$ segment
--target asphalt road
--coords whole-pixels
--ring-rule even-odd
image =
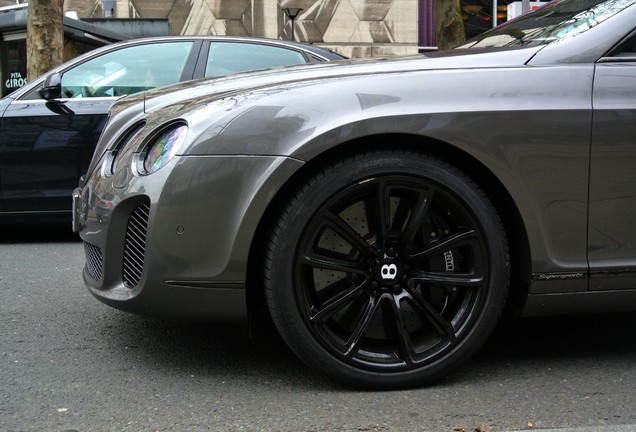
[[[636,313],[516,320],[505,323],[475,359],[434,386],[415,390],[387,392],[360,392],[336,384],[308,370],[278,339],[250,340],[242,336],[239,329],[196,323],[175,322],[131,315],[108,308],[92,298],[84,288],[80,274],[84,253],[80,242],[64,228],[0,227],[0,431],[329,431],[451,431],[456,427],[470,431],[484,423],[494,431],[525,429],[530,421],[535,429],[592,426],[592,430],[636,430]]]

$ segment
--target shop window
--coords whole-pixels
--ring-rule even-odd
[[[27,83],[27,68],[26,39],[18,39],[14,40],[5,40],[3,43],[3,49],[4,51],[2,69],[2,97],[3,97],[23,86]]]

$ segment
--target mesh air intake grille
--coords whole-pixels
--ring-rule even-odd
[[[145,202],[134,209],[129,218],[126,232],[124,249],[123,264],[123,273],[122,275],[124,284],[129,287],[135,287],[140,281],[143,269],[146,247],[146,240],[150,208],[150,202]]]
[[[101,280],[103,273],[103,264],[102,249],[96,246],[86,242],[84,242],[84,246],[86,261],[88,272],[91,277],[96,280]]]

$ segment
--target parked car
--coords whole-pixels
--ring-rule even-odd
[[[624,311],[636,309],[636,80],[636,0],[555,0],[547,6],[486,33],[457,50],[388,61],[329,63],[245,75],[230,81],[204,80],[127,98],[115,105],[88,171],[75,192],[75,228],[85,242],[84,280],[92,295],[109,306],[137,313],[242,322],[265,309],[289,346],[305,363],[342,381],[362,388],[398,388],[423,385],[443,376],[476,353],[490,335],[506,306],[523,315]],[[116,195],[112,208],[100,208],[103,195]]]
[[[315,46],[276,40],[238,37],[163,37],[132,40],[103,47],[72,60],[4,98],[0,102],[0,220],[54,219],[58,217],[71,222],[71,194],[81,174],[86,171],[98,138],[106,121],[108,110],[119,97],[200,77],[213,77],[251,70],[302,63],[321,62],[342,59],[340,55]]]

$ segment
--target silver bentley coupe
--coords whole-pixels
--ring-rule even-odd
[[[285,342],[308,365],[344,383],[361,388],[385,389],[421,386],[443,376],[477,352],[507,309],[521,316],[636,310],[636,0],[554,0],[548,5],[479,36],[455,50],[392,60],[348,61],[291,67],[185,83],[121,99],[112,109],[89,168],[74,194],[74,228],[83,238],[87,261],[82,276],[92,295],[108,305],[131,312],[178,318],[248,322],[269,316]]]

